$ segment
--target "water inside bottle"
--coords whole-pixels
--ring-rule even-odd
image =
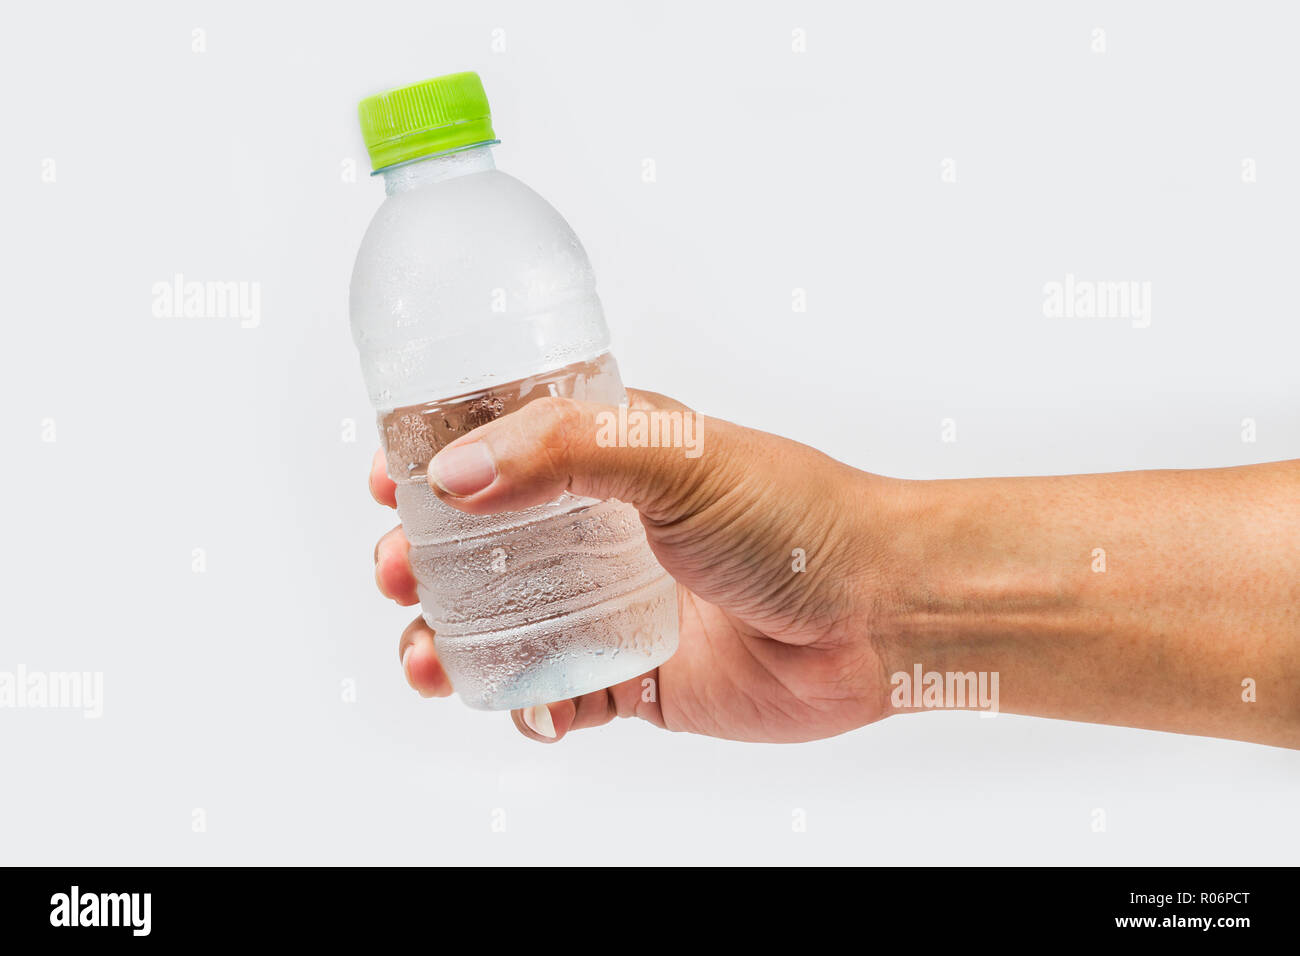
[[[608,351],[599,357],[483,390],[427,403],[400,407],[379,416],[380,435],[387,455],[389,475],[396,481],[426,475],[429,461],[441,448],[474,429],[541,397],[554,396],[616,405],[625,399],[615,359]]]

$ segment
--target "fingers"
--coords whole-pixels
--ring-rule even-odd
[[[369,482],[370,492],[377,502],[391,508],[396,508],[396,485],[387,474],[386,459],[382,450],[377,450],[372,460],[369,476]]]
[[[399,654],[404,674],[409,685],[424,697],[448,697],[453,691],[451,682],[441,664],[434,645],[434,634],[422,617],[417,617],[403,632],[399,645]]]
[[[556,743],[572,731],[601,726],[618,717],[640,717],[662,728],[664,723],[656,694],[646,694],[646,687],[658,688],[659,670],[649,673],[614,686],[568,700],[512,711],[512,718],[517,728],[528,738],[544,743]]]
[[[409,543],[400,525],[385,534],[376,544],[374,555],[376,584],[381,593],[402,606],[410,606],[418,603],[417,583],[408,563]],[[382,451],[377,451],[372,461],[369,479],[371,494],[379,503],[395,508],[395,484],[387,476],[385,459]]]
[[[603,689],[574,699],[575,712],[568,729],[573,730],[586,729],[604,725],[613,720],[617,715],[610,689]]]
[[[647,681],[657,685],[657,670],[651,674],[569,700],[512,711],[511,716],[515,725],[525,736],[542,743],[556,743],[572,731],[601,726],[618,717],[642,717],[659,726],[664,726],[657,702],[646,706],[643,688]],[[453,692],[452,684],[439,659],[434,642],[434,632],[420,616],[403,630],[398,649],[404,675],[408,684],[425,698],[450,696]]]
[[[590,693],[574,699],[513,711],[511,716],[518,729],[532,739],[548,743],[558,742],[570,731],[604,725],[620,714],[614,697],[617,687]],[[409,685],[424,697],[447,697],[453,693],[453,687],[439,659],[434,642],[434,632],[421,617],[417,617],[402,632],[398,650],[404,674]]]
[[[576,707],[572,699],[548,705],[538,705],[511,712],[512,719],[519,730],[527,737],[545,743],[556,743],[571,726]]]
[[[512,712],[512,717],[519,730],[531,739],[546,743],[558,743],[569,731],[599,726],[608,723],[616,716],[609,690],[604,689],[576,698],[547,705],[539,705]]]
[[[434,644],[434,634],[422,617],[418,617],[404,629],[399,642],[399,657],[407,683],[424,697],[447,697],[454,691],[438,657]],[[417,585],[408,561],[409,543],[400,525],[379,538],[374,551],[376,585],[383,594],[404,607],[418,603]],[[380,503],[395,508],[395,484],[388,478],[383,451],[377,451],[372,461],[369,484],[372,495]]]
[[[595,498],[615,498],[634,504],[650,521],[667,522],[705,504],[735,482],[733,459],[726,448],[736,442],[736,426],[700,416],[652,393],[637,393],[632,408],[620,408],[555,397],[536,400],[519,410],[480,427],[441,450],[429,465],[430,488],[446,503],[473,515],[520,509],[554,499],[564,491]]]
[[[401,606],[411,606],[419,602],[416,580],[409,563],[409,543],[400,525],[380,538],[376,545],[374,555],[376,584],[381,593]]]

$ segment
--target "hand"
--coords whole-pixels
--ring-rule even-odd
[[[657,671],[598,692],[513,714],[518,729],[535,739],[552,743],[573,730],[605,724],[615,717],[639,717],[667,729],[749,741],[794,742],[832,736],[880,718],[887,706],[888,680],[871,638],[873,607],[860,596],[869,591],[874,535],[864,534],[853,519],[899,483],[861,473],[796,442],[710,418],[697,421],[703,437],[701,456],[687,459],[682,448],[615,448],[596,445],[598,406],[565,399],[542,399],[473,431],[440,451],[430,472],[446,472],[457,450],[478,442],[489,450],[495,473],[483,489],[455,496],[431,482],[441,501],[466,513],[483,514],[520,509],[554,499],[563,491],[596,498],[616,498],[638,507],[656,558],[679,584],[680,640],[678,652]],[[435,652],[432,630],[418,617],[403,632],[398,649],[408,682],[424,696],[446,696],[453,691]],[[408,544],[399,525],[382,538],[376,548],[376,579],[382,593],[403,605],[417,604],[415,580],[407,561]],[[378,453],[371,468],[371,492],[382,504],[395,507],[394,486]],[[632,409],[689,410],[661,395],[628,390]],[[656,680],[657,700],[642,702],[642,677]]]

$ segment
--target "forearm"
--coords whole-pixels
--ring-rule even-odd
[[[997,672],[1001,711],[1300,746],[1300,461],[1229,469],[1122,473],[1105,475],[900,483],[886,556],[891,581],[877,641],[889,672]]]

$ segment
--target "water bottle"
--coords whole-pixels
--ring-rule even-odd
[[[515,513],[470,517],[440,502],[427,485],[428,462],[440,448],[476,427],[546,395],[618,405],[626,400],[588,258],[570,226],[539,194],[496,168],[492,151],[496,143],[487,99],[477,74],[459,72],[362,100],[358,115],[374,172],[384,180],[386,196],[363,237],[349,288],[351,324],[406,535],[424,617],[435,633],[435,646],[456,691],[470,707],[495,710],[520,708],[575,697],[634,677],[666,661],[677,647],[677,589],[650,551],[638,513],[631,505],[570,495]]]

